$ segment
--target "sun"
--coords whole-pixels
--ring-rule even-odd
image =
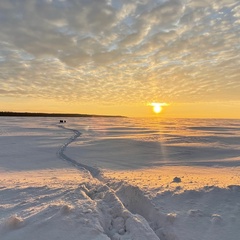
[[[162,111],[162,107],[165,106],[169,105],[166,103],[158,103],[154,102],[154,103],[147,104],[153,107],[153,111],[157,114],[161,112]]]
[[[158,104],[157,104],[153,106],[153,111],[156,113],[160,113],[162,111],[162,107]]]

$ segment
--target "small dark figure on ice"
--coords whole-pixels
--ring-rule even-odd
[[[59,123],[66,123],[66,120],[60,120]]]

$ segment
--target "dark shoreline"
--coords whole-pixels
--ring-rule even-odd
[[[74,114],[68,113],[70,114],[64,113],[40,113],[22,112],[0,112],[0,117],[111,117],[118,117],[125,118],[125,116],[109,115],[101,115],[83,114]]]

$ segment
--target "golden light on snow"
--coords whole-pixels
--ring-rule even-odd
[[[165,166],[163,167],[158,167],[154,169],[141,169],[133,171],[128,170],[120,171],[113,171],[109,170],[104,172],[104,177],[110,181],[112,180],[116,181],[124,181],[133,186],[137,186],[141,189],[154,189],[159,188],[159,192],[168,190],[172,191],[176,190],[176,187],[179,186],[178,193],[183,192],[186,190],[198,190],[203,188],[206,186],[216,186],[222,188],[228,188],[229,185],[238,185],[240,181],[238,174],[239,172],[239,168],[235,168],[229,169],[225,168],[221,168],[220,172],[218,168],[195,167],[187,166]],[[179,177],[180,181],[173,182],[175,177]]]

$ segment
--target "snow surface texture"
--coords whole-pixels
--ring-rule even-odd
[[[0,158],[0,240],[34,239],[38,240],[90,239],[141,240],[146,239],[177,240],[239,240],[240,232],[240,186],[239,168],[233,164],[231,168],[223,167],[174,167],[165,166],[157,168],[139,169],[132,170],[132,162],[130,170],[112,170],[113,165],[108,169],[101,170],[97,167],[81,159],[67,155],[75,142],[80,149],[80,141],[86,146],[86,139],[99,137],[100,131],[93,134],[89,126],[82,128],[88,122],[97,120],[88,119],[80,126],[77,119],[71,123],[57,126],[55,118],[2,118],[0,142],[2,147]],[[103,130],[110,120],[103,119],[97,124]],[[146,135],[151,135],[152,129],[140,129]],[[101,152],[107,156],[111,153],[102,147]],[[235,124],[235,130],[239,129],[240,125]],[[233,142],[238,150],[239,146],[237,142]],[[114,120],[116,125],[122,120]],[[136,137],[136,133],[132,130],[132,134]]]

